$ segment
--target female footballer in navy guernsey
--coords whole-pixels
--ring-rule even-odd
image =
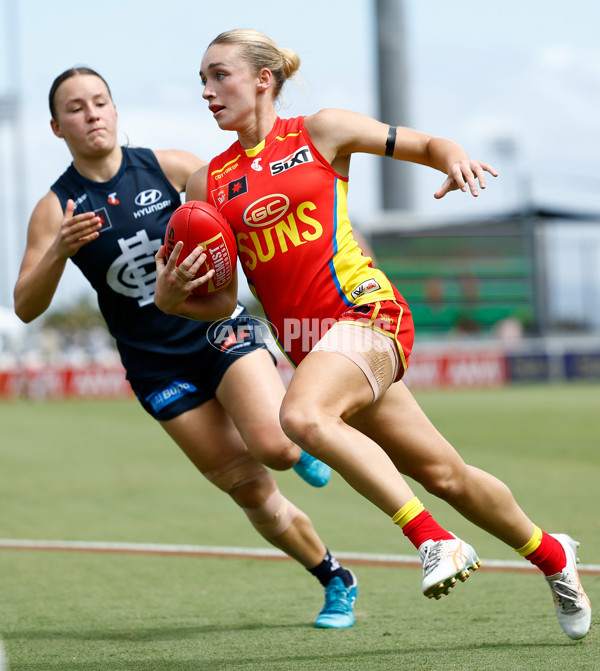
[[[240,262],[266,314],[280,334],[279,341],[296,367],[279,414],[286,435],[337,470],[356,490],[390,517],[419,551],[423,565],[423,594],[438,598],[480,564],[474,549],[438,524],[410,488],[402,474],[409,475],[430,492],[445,500],[466,518],[510,546],[540,569],[551,588],[559,623],[570,639],[583,638],[591,625],[591,608],[576,571],[576,542],[567,534],[549,534],[537,527],[517,504],[509,488],[494,476],[467,464],[430,422],[401,379],[408,364],[414,330],[410,310],[399,291],[363,255],[354,238],[346,207],[351,154],[360,152],[414,162],[439,170],[445,179],[434,196],[440,199],[456,189],[477,196],[485,186],[485,173],[497,174],[491,166],[471,159],[459,144],[407,128],[390,126],[349,110],[323,109],[309,116],[281,119],[275,106],[284,82],[298,71],[300,58],[292,49],[279,48],[269,37],[255,30],[231,30],[217,36],[207,47],[200,68],[204,99],[219,127],[238,136],[231,147],[198,170],[187,184],[187,198],[212,202],[230,222],[237,236]],[[165,265],[159,253],[156,302],[171,315],[202,310],[199,301],[185,297],[169,278],[173,271],[172,259]],[[244,186],[231,196],[226,188],[228,183]],[[313,344],[310,338],[320,325],[322,338]],[[192,254],[180,264],[185,268],[197,261]]]
[[[339,628],[353,626],[357,584],[354,574],[340,565],[321,541],[308,517],[282,495],[266,465],[279,471],[292,467],[309,483],[320,487],[329,480],[330,468],[304,452],[284,435],[277,419],[285,389],[255,321],[237,301],[224,294],[209,298],[202,322],[164,314],[154,303],[156,268],[154,258],[163,241],[168,220],[179,204],[189,176],[205,162],[186,151],[121,147],[117,141],[117,113],[107,82],[94,70],[86,67],[69,69],[56,78],[49,93],[52,131],[65,141],[74,160],[35,207],[29,221],[27,244],[14,292],[15,312],[28,323],[48,309],[69,258],[79,267],[97,293],[99,307],[116,342],[129,381],[143,408],[154,417],[207,479],[232,497],[261,536],[309,570],[326,589],[326,601],[336,590],[342,594],[343,612],[322,611],[314,622],[318,627]],[[211,328],[211,321],[225,313],[230,318],[220,326],[240,336],[224,348],[217,324]]]

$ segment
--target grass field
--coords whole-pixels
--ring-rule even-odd
[[[350,631],[315,630],[312,623],[322,604],[322,592],[314,578],[291,561],[0,549],[0,641],[12,671],[186,671],[226,669],[292,671],[405,669],[410,670],[600,670],[598,617],[583,642],[568,641],[556,622],[549,590],[539,574],[482,569],[439,602],[421,596],[419,569],[352,565],[361,583],[356,624]],[[0,534],[1,538],[185,544],[268,548],[231,501],[208,484],[133,401],[43,403],[15,402],[0,404]],[[468,462],[493,472],[508,483],[526,512],[548,531],[566,531],[582,542],[580,554],[583,564],[600,564],[600,453],[600,386],[530,386],[490,391],[416,394],[426,411]],[[311,516],[321,536],[333,551],[405,554],[417,553],[390,521],[336,476],[326,488],[314,491],[289,471],[276,476],[284,493]],[[483,559],[516,559],[514,552],[461,518],[452,509],[415,486],[416,491],[440,522],[473,544]],[[600,602],[600,576],[587,574],[583,580],[593,604]]]

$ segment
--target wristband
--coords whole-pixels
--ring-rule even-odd
[[[393,156],[395,145],[396,137],[396,133],[397,127],[393,126],[390,126],[386,142],[385,149],[385,156]]]

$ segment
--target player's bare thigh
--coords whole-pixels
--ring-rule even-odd
[[[363,371],[351,360],[339,352],[313,351],[308,354],[295,371],[287,391],[284,406],[299,408],[307,417],[318,416],[337,418],[345,418],[351,416],[363,408],[371,404],[373,400],[373,390]]]
[[[161,425],[200,471],[204,473],[221,467],[248,453],[239,433],[229,415],[216,399],[212,399],[168,421],[160,421]]]
[[[401,363],[394,339],[369,325],[354,323],[348,319],[334,323],[300,365],[293,377],[286,401],[293,399],[294,403],[320,408],[324,412],[346,419],[368,404],[374,402],[387,389],[399,372]],[[301,393],[306,393],[306,398],[302,401]]]
[[[216,391],[217,398],[233,419],[242,434],[248,433],[258,426],[269,425],[273,431],[280,431],[278,419],[280,406],[285,392],[285,387],[268,351],[264,349],[258,349],[240,357],[227,369]]]
[[[391,385],[378,401],[355,414],[348,423],[359,430],[379,444],[388,454],[399,470],[404,474],[421,479],[425,470],[429,471],[440,468],[460,471],[464,466],[463,460],[453,447],[434,426],[403,382],[399,381]]]
[[[250,452],[262,463],[276,470],[287,470],[297,463],[301,455],[301,449],[284,434],[279,419],[280,408],[285,391],[285,387],[269,353],[263,348],[240,357],[229,367],[217,389],[216,396],[232,418]]]

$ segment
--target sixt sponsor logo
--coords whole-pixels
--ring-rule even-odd
[[[313,158],[311,154],[308,146],[303,146],[283,159],[269,164],[270,171],[272,176],[276,175],[293,168],[308,163],[313,162]]]

